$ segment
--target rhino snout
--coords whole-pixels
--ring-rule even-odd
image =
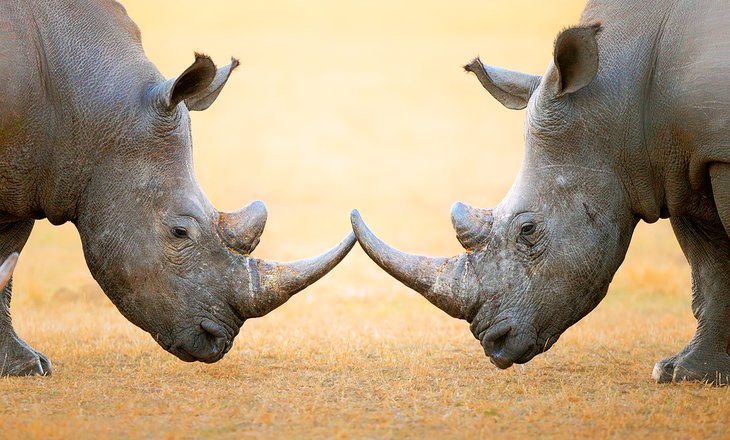
[[[493,364],[501,369],[506,369],[516,363],[521,364],[525,363],[532,359],[538,352],[535,341],[536,337],[531,330],[518,327],[515,323],[510,320],[504,320],[491,326],[484,331],[479,338],[485,353]]]
[[[193,362],[197,361],[207,363],[214,363],[221,359],[231,348],[233,339],[222,326],[209,319],[204,319],[196,328],[192,329],[184,335],[180,335],[168,350],[170,352],[182,360],[188,362]]]

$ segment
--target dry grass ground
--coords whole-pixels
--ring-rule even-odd
[[[383,273],[357,248],[332,274],[265,318],[246,323],[231,352],[217,365],[185,364],[160,349],[149,336],[123,319],[89,276],[73,226],[54,227],[40,221],[19,262],[13,308],[16,327],[31,345],[50,356],[56,369],[53,378],[0,378],[0,438],[196,437],[226,438],[387,438],[572,437],[729,438],[730,388],[716,389],[696,384],[661,386],[649,380],[654,362],[679,350],[694,332],[690,308],[689,271],[667,224],[641,225],[606,300],[592,314],[569,330],[551,351],[525,365],[498,372],[488,361],[464,322],[453,320]],[[305,257],[330,247],[349,230],[349,211],[356,206],[379,235],[399,248],[427,254],[453,254],[460,251],[447,218],[450,204],[459,199],[482,207],[496,204],[514,179],[522,156],[522,112],[510,112],[491,99],[474,78],[462,73],[459,66],[478,53],[488,62],[540,74],[548,63],[554,36],[562,26],[577,22],[582,1],[530,2],[490,2],[473,0],[340,2],[336,0],[216,2],[126,0],[125,5],[142,30],[147,53],[168,77],[187,67],[194,49],[210,53],[222,65],[233,53],[244,62],[212,110],[193,116],[196,169],[202,185],[219,208],[231,210],[255,198],[266,200],[271,216],[257,255],[284,260]]]

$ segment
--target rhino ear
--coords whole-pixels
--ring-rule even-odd
[[[153,90],[153,97],[156,103],[166,111],[171,111],[176,108],[179,103],[184,101],[189,110],[203,110],[209,107],[217,97],[233,69],[237,67],[239,63],[236,59],[232,59],[232,63],[218,70],[209,56],[196,53],[196,61],[179,76],[156,86]]]
[[[566,29],[558,35],[554,46],[553,63],[546,74],[546,84],[553,92],[556,97],[576,92],[589,84],[595,77],[598,71],[599,60],[596,36],[601,27],[601,21],[596,21],[588,24]]]
[[[216,99],[225,85],[233,70],[237,68],[239,64],[238,60],[234,58],[231,58],[231,63],[228,65],[218,69],[212,82],[201,92],[189,98],[185,99],[185,103],[189,110],[194,111],[201,111],[207,109]]]
[[[508,108],[518,110],[525,108],[531,95],[538,86],[540,82],[540,76],[532,75],[490,66],[484,65],[478,57],[469,64],[463,67],[468,72],[473,72],[486,90],[496,99]]]

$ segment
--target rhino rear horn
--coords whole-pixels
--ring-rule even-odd
[[[220,213],[218,223],[218,232],[221,237],[229,247],[236,251],[245,255],[251,254],[260,241],[267,219],[267,211],[263,202],[257,200],[244,207],[239,210],[232,213]]]
[[[474,251],[482,248],[487,244],[489,236],[493,223],[492,209],[475,208],[461,202],[457,202],[452,206],[451,213],[452,224],[456,232],[457,239],[467,251]]]
[[[474,281],[474,272],[469,269],[469,260],[467,254],[462,254],[456,257],[426,257],[402,252],[388,245],[374,235],[363,221],[358,211],[354,210],[351,215],[353,229],[361,246],[371,259],[383,269],[402,283],[421,294],[430,302],[454,318],[469,320],[473,314],[471,308],[473,302],[467,293]]]

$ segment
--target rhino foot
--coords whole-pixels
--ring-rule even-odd
[[[653,370],[652,374],[652,378],[659,383],[667,383],[672,382],[673,378],[676,359],[677,355],[670,357],[656,363]]]
[[[52,365],[49,359],[41,353],[34,350],[23,341],[14,336],[4,347],[0,348],[0,376],[28,376],[35,375],[50,376],[52,373]]]
[[[654,368],[652,376],[659,383],[679,382],[683,381],[702,382],[719,386],[723,386],[730,385],[730,356],[726,353],[714,353],[710,354],[694,352],[691,352],[683,356],[673,356],[657,363]]]

